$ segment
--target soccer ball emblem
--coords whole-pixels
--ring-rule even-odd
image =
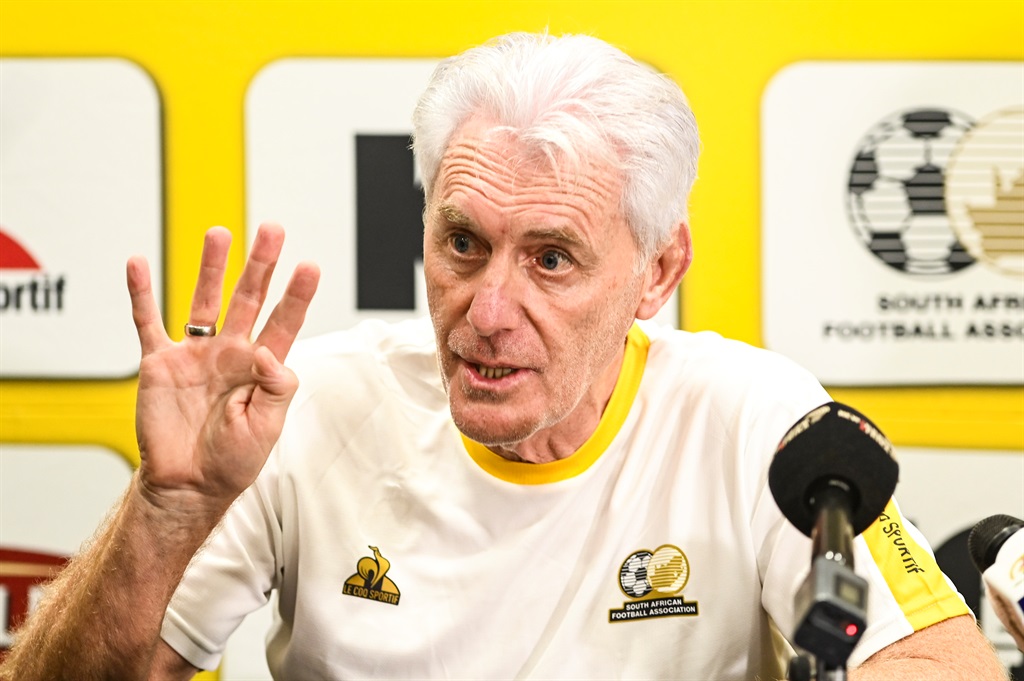
[[[620,571],[620,585],[624,593],[631,598],[642,598],[652,591],[652,586],[648,578],[647,569],[653,553],[646,551],[637,551],[630,555],[624,562]]]
[[[620,570],[620,587],[627,596],[634,599],[643,598],[654,592],[654,596],[671,596],[681,591],[689,579],[689,564],[687,558],[678,547],[666,544],[659,547],[653,552],[642,550],[634,552],[624,561]]]
[[[856,233],[874,255],[887,265],[904,273],[927,275],[944,274],[957,271],[974,263],[974,259],[957,239],[946,210],[945,179],[947,164],[959,141],[973,125],[972,120],[957,112],[938,108],[908,110],[891,115],[874,126],[860,142],[849,175],[847,201],[850,218]]]

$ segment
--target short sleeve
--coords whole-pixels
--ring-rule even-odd
[[[193,666],[209,670],[218,666],[228,639],[247,615],[265,605],[275,584],[279,561],[278,551],[281,529],[275,501],[276,483],[275,457],[273,453],[256,482],[232,505],[222,522],[192,560],[170,602],[161,629],[161,637]]]
[[[854,571],[868,582],[867,627],[847,662],[850,667],[858,666],[877,651],[923,628],[952,617],[970,613],[962,597],[937,565],[930,547],[916,528],[900,514],[896,502],[891,500],[879,518],[854,540]],[[783,634],[791,641],[797,624],[794,601],[798,589],[810,570],[811,541],[779,515],[767,534],[758,559],[763,581],[762,603]]]

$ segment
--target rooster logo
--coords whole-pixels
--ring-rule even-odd
[[[367,547],[373,552],[373,556],[364,556],[357,561],[356,568],[356,574],[351,575],[345,582],[343,592],[347,595],[398,605],[400,597],[400,592],[397,586],[387,575],[391,565],[390,561],[382,555],[376,546]]]

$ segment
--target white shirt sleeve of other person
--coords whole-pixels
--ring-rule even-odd
[[[226,641],[241,620],[279,590],[278,610],[268,640],[268,662],[276,679],[409,678],[626,678],[739,679],[782,678],[787,647],[778,632],[793,633],[793,597],[810,564],[810,541],[783,520],[767,487],[767,469],[780,438],[795,421],[830,397],[810,374],[778,355],[708,333],[686,333],[639,322],[629,334],[623,368],[596,433],[571,457],[548,464],[513,463],[462,437],[453,424],[437,368],[433,332],[426,320],[392,325],[374,322],[297,345],[291,362],[302,380],[283,434],[257,483],[240,498],[186,574],[167,611],[162,636],[193,665],[209,669],[218,665]],[[882,519],[856,540],[856,570],[869,581],[868,628],[850,660],[852,666],[914,631],[969,610],[936,566],[926,543],[891,504]]]

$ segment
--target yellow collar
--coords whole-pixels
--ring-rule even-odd
[[[497,478],[513,483],[531,485],[551,483],[570,479],[583,473],[602,455],[621,428],[633,403],[643,375],[650,343],[649,338],[635,323],[628,333],[623,362],[617,382],[607,406],[595,431],[585,443],[571,456],[554,462],[539,464],[510,461],[496,454],[483,445],[462,435],[464,445],[471,458],[484,470]]]

